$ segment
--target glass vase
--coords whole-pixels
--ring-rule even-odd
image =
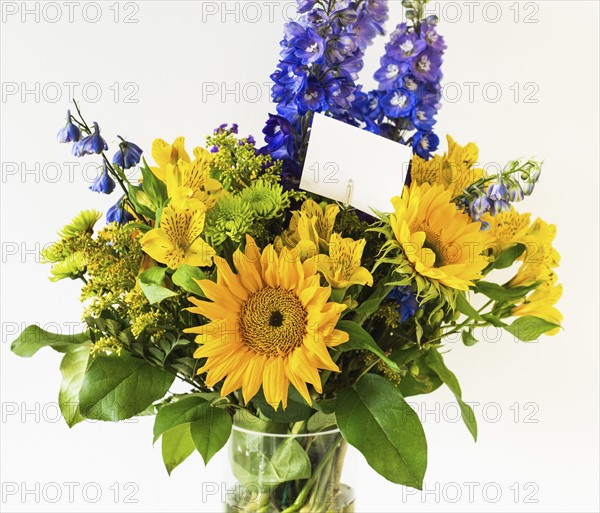
[[[229,456],[234,485],[229,486],[225,504],[225,512],[233,513],[354,513],[354,490],[340,482],[347,445],[338,429],[306,434],[277,434],[254,431],[234,426],[229,444]]]

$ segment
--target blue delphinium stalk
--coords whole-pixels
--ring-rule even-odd
[[[272,97],[277,105],[277,114],[271,114],[263,131],[267,145],[262,149],[276,158],[292,161],[284,165],[284,173],[293,187],[298,179],[312,114],[316,112],[324,112],[334,117],[356,125],[351,108],[359,89],[356,83],[358,72],[362,69],[364,52],[376,35],[383,33],[382,25],[388,14],[387,0],[365,0],[358,2],[347,0],[326,0],[318,2],[310,0],[298,0],[298,11],[301,15],[297,21],[286,23],[284,37],[281,43],[281,58],[276,71],[270,76],[273,80]]]
[[[402,323],[403,322],[414,316],[419,307],[419,305],[415,294],[410,286],[395,286],[388,295],[387,298],[396,302],[397,306],[397,310],[400,315]]]
[[[118,135],[122,142],[119,145],[119,149],[113,157],[112,163],[119,166],[122,169],[128,169],[137,165],[140,161],[143,150],[135,144],[127,141]]]
[[[467,188],[459,197],[455,198],[455,202],[469,214],[473,220],[481,222],[483,230],[489,228],[489,224],[481,219],[486,213],[493,216],[511,209],[511,204],[522,200],[527,196],[531,195],[541,175],[541,163],[534,160],[529,160],[523,163],[516,160],[509,163],[504,170],[495,175],[485,176]]]
[[[103,168],[102,173],[96,178],[94,182],[89,188],[91,191],[104,194],[111,194],[115,188],[116,184],[114,180],[110,177],[107,165],[105,161]]]
[[[92,154],[100,154],[104,151],[108,150],[108,146],[105,140],[101,136],[98,124],[95,121],[93,124],[94,130],[92,134],[73,144],[72,151],[73,155],[79,157]]]
[[[421,0],[408,1],[404,4],[414,9],[408,11],[410,19],[416,20],[413,24],[401,23],[391,35],[375,77],[379,85],[378,90],[358,96],[352,109],[356,117],[365,124],[367,129],[392,139],[412,146],[414,153],[427,160],[439,145],[439,138],[433,131],[441,99],[442,57],[446,46],[443,39],[436,30],[434,16],[421,21],[424,2]],[[364,109],[365,96],[378,99],[378,107]]]
[[[72,117],[69,109],[67,112],[67,122],[65,126],[59,130],[57,137],[59,143],[79,142],[81,135],[79,128],[72,122]]]
[[[134,220],[134,216],[130,212],[126,210],[125,205],[125,196],[123,196],[107,211],[106,218],[107,222],[110,223],[115,222],[121,224],[126,224],[126,223]]]

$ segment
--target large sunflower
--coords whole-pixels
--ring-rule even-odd
[[[247,237],[245,253],[238,250],[233,256],[237,275],[223,258],[214,257],[218,271],[216,284],[210,280],[200,280],[199,284],[209,301],[190,299],[196,305],[188,310],[210,319],[209,324],[184,330],[197,335],[196,340],[200,345],[193,356],[207,359],[198,373],[206,373],[206,383],[210,388],[225,377],[221,392],[224,396],[240,388],[245,401],[251,401],[262,385],[266,401],[276,409],[281,401],[286,408],[290,382],[310,404],[311,399],[306,383],[312,384],[318,393],[322,392],[319,369],[338,371],[338,367],[331,358],[328,348],[348,341],[348,334],[334,328],[345,305],[328,301],[332,289],[320,286],[320,278],[313,258],[302,263],[296,249],[282,249],[279,256],[271,244],[261,252],[252,238]]]
[[[414,181],[410,188],[405,187],[403,196],[391,199],[396,212],[389,217],[394,234],[406,257],[417,274],[451,288],[461,290],[468,290],[475,280],[482,277],[481,272],[490,262],[481,254],[490,247],[491,239],[481,228],[480,223],[471,221],[469,216],[458,209],[452,201],[452,192],[439,185],[432,185],[425,183],[419,186]]]

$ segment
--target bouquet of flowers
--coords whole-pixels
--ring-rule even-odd
[[[456,397],[467,428],[476,439],[477,423],[454,374],[444,363],[444,340],[454,334],[470,347],[477,342],[478,328],[495,326],[526,342],[558,332],[562,318],[555,306],[562,292],[555,273],[560,257],[552,245],[555,227],[514,207],[533,192],[542,167],[535,160],[509,162],[498,174],[489,174],[477,167],[478,149],[474,143],[461,145],[448,136],[446,152],[435,153],[440,141],[433,131],[441,97],[442,59],[446,46],[433,17],[424,17],[425,0],[403,0],[407,18],[391,34],[375,77],[379,87],[369,92],[356,83],[365,50],[382,31],[388,10],[386,0],[298,0],[299,19],[286,24],[272,90],[277,113],[269,116],[264,131],[265,145],[238,134],[238,125],[221,125],[189,154],[182,136],[171,143],[156,138],[146,161],[144,149],[122,138],[111,159],[98,123],[88,123],[76,102],[57,138],[78,156],[99,155],[103,171],[89,189],[107,195],[120,188],[120,197],[106,215],[107,226],[98,226],[102,213],[84,210],[59,232],[59,240],[43,251],[43,260],[51,265],[51,280],[81,279],[85,332],[59,336],[29,325],[12,345],[14,353],[28,358],[46,345],[64,354],[59,404],[69,427],[87,419],[118,421],[141,415],[155,415],[154,440],[162,439],[162,454],[169,473],[197,449],[206,463],[229,441],[233,476],[244,488],[227,507],[232,511],[352,511],[352,492],[340,482],[346,444],[356,447],[375,471],[395,483],[421,488],[426,468],[427,446],[421,422],[405,399],[446,385]],[[324,114],[413,148],[408,181],[391,192],[389,212],[362,212],[298,188],[314,113]],[[188,393],[170,393],[175,379],[185,383]],[[501,284],[492,280],[499,269],[513,276]]]

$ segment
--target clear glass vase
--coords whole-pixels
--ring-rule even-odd
[[[254,431],[234,426],[229,445],[229,456],[233,483],[226,498],[225,512],[233,513],[354,513],[354,490],[340,482],[347,445],[338,429],[309,434],[276,434]]]

